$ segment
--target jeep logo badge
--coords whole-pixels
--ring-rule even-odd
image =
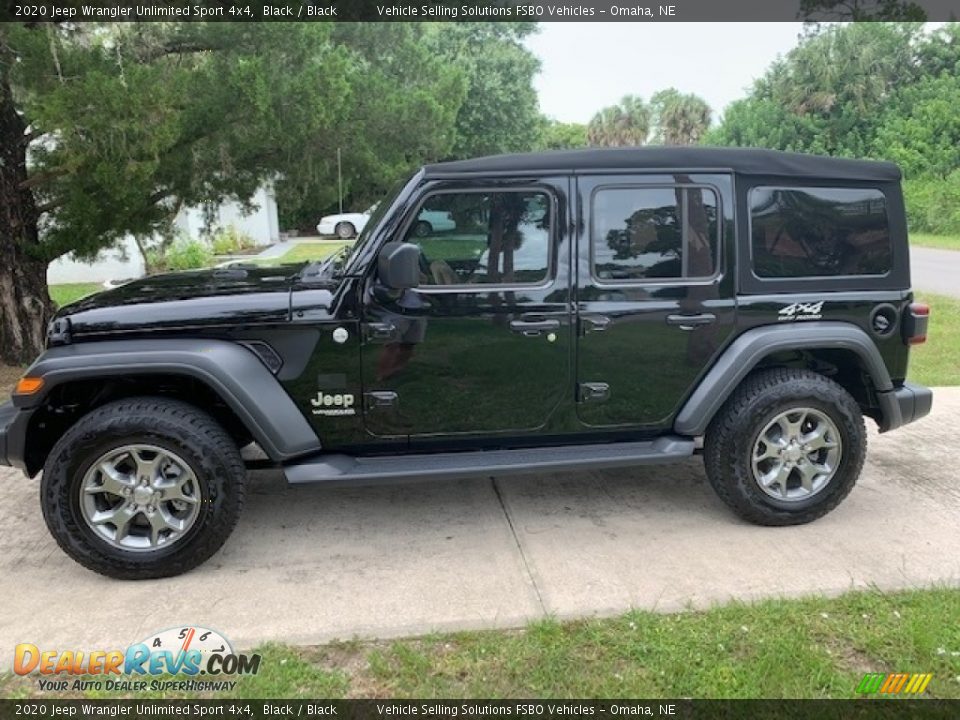
[[[322,390],[317,392],[316,397],[311,399],[310,402],[313,408],[313,415],[334,416],[351,416],[357,414],[354,407],[355,399],[353,394],[326,394]]]

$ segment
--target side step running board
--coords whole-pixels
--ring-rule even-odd
[[[626,467],[638,465],[666,463],[691,456],[694,451],[694,439],[665,436],[649,442],[625,442],[569,446],[374,457],[356,457],[339,454],[326,455],[310,460],[284,466],[284,473],[289,483],[405,481],[419,479],[451,479],[493,475],[498,476],[549,471]]]

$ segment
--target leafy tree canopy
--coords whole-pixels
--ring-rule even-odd
[[[538,100],[532,81],[540,66],[539,61],[521,42],[536,30],[536,23],[520,22],[469,22],[465,23],[430,23],[424,42],[432,56],[462,73],[466,81],[466,92],[462,104],[457,108],[454,143],[447,158],[457,159],[509,152],[530,150],[537,140],[540,124]]]
[[[454,137],[455,110],[464,94],[462,75],[433,58],[423,46],[420,27],[412,24],[341,25],[309,24],[149,23],[81,26],[73,28],[11,26],[3,31],[17,58],[11,79],[21,111],[38,139],[30,145],[30,181],[46,213],[39,251],[49,260],[71,250],[89,256],[125,234],[143,235],[163,230],[181,205],[250,197],[263,181],[276,178],[280,197],[292,202],[306,199],[302,191],[322,178],[332,197],[310,197],[311,202],[336,199],[336,147],[345,147],[350,160],[348,182],[359,176],[391,182],[400,168],[447,153]]]
[[[907,181],[904,186],[909,218],[913,229],[934,232],[960,232],[960,198],[955,189],[960,172],[960,122],[956,108],[960,105],[960,25],[953,22],[929,34],[918,23],[859,23],[815,28],[800,45],[781,59],[756,83],[747,97],[728,106],[720,126],[707,134],[706,143],[762,147],[841,156],[864,157],[893,160],[902,167]]]
[[[579,123],[565,123],[545,118],[542,123],[538,140],[536,146],[536,150],[557,150],[583,148],[587,146],[587,126]]]

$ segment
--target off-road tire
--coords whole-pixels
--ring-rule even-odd
[[[711,421],[705,437],[704,460],[707,476],[717,495],[740,517],[756,524],[768,526],[782,526],[808,523],[832,511],[852,490],[862,469],[867,443],[863,416],[857,403],[844,388],[828,378],[808,370],[778,368],[756,372],[746,378]],[[807,498],[790,502],[776,499],[765,493],[754,479],[751,464],[754,443],[767,423],[792,406],[809,407],[827,414],[840,432],[842,451],[837,471],[821,491]]]
[[[62,549],[81,565],[100,574],[119,579],[144,579],[166,577],[184,573],[209,559],[223,544],[234,528],[244,504],[246,470],[237,447],[228,434],[209,415],[189,404],[171,399],[140,397],[113,402],[91,411],[68,430],[52,449],[45,464],[41,485],[41,505],[47,526]],[[113,547],[94,532],[83,518],[80,508],[80,489],[85,473],[94,462],[111,449],[140,442],[173,451],[189,464],[199,483],[203,500],[195,521],[182,538],[171,546],[148,551],[132,552]]]

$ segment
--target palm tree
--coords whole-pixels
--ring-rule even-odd
[[[655,94],[651,100],[655,117],[655,139],[662,144],[673,145],[688,145],[697,144],[709,128],[711,117],[711,108],[703,99],[694,94],[683,94],[672,87]]]
[[[650,131],[651,117],[650,108],[641,97],[628,95],[618,104],[604,108],[594,115],[587,127],[587,140],[589,145],[603,147],[636,146],[645,144]]]

